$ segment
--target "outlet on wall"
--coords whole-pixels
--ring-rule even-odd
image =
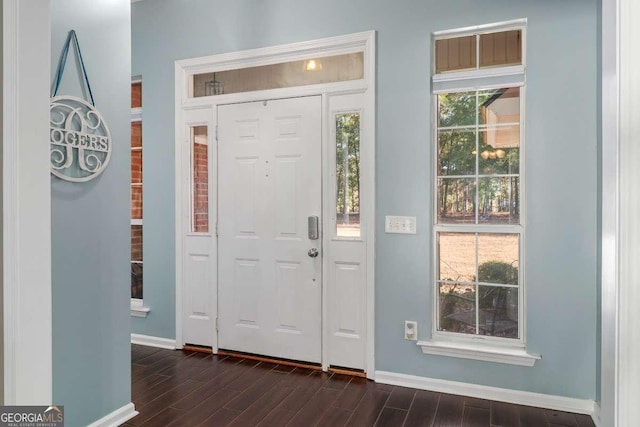
[[[410,340],[417,340],[417,322],[415,321],[405,321],[405,339]]]

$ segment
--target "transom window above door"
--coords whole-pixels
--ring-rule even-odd
[[[357,80],[364,79],[364,53],[361,51],[339,55],[320,57],[312,57],[300,60],[242,68],[196,74],[191,77],[190,92],[189,96],[195,98],[200,97],[283,88]]]

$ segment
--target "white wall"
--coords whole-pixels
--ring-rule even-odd
[[[3,180],[3,262],[4,304],[3,308],[5,348],[4,370],[5,374],[5,404],[40,405],[50,403],[52,398],[51,279],[49,148],[48,143],[49,100],[50,16],[49,0],[3,0]]]

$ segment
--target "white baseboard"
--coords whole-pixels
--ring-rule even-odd
[[[88,427],[117,427],[136,416],[138,414],[133,403],[129,403],[114,411],[100,419],[89,425]]]
[[[601,410],[600,405],[596,402],[594,406],[594,411],[592,415],[592,418],[596,427],[601,427],[602,423],[600,418],[600,414]]]
[[[175,339],[169,339],[163,338],[131,333],[131,343],[134,344],[144,345],[147,346],[173,350],[176,349],[176,343]]]
[[[596,404],[593,400],[586,400],[515,390],[437,379],[382,371],[376,371],[375,381],[386,384],[459,395],[521,405],[545,408],[554,410],[591,415],[595,420]]]

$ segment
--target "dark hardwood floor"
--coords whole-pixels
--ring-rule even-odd
[[[493,426],[516,427],[594,427],[591,417],[554,411],[379,384],[361,378],[230,357],[222,357],[195,352],[163,350],[147,347],[132,345],[132,397],[139,415],[127,422],[125,426],[277,426],[392,426],[489,427]]]

